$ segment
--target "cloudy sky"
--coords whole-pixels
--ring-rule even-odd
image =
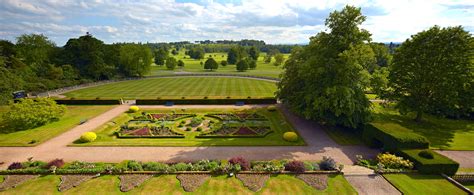
[[[245,39],[254,39],[263,40],[268,43],[307,43],[309,37],[325,29],[324,24],[325,19],[331,11],[340,9],[347,4],[361,7],[363,14],[368,17],[363,26],[372,33],[373,40],[379,42],[401,42],[413,34],[434,25],[446,26],[463,25],[469,32],[474,32],[474,0],[375,0],[371,1],[361,0],[349,1],[331,0],[169,0],[52,0],[0,0],[0,39],[6,39],[14,41],[17,36],[27,33],[43,33],[61,47],[69,38],[81,36],[88,32],[107,43],[118,42],[158,42],[232,39],[236,40]]]

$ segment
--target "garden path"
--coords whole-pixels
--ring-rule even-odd
[[[457,151],[439,150],[434,150],[437,152],[448,157],[457,162],[460,164],[460,167],[469,168],[474,168],[474,151]]]
[[[13,162],[24,161],[28,158],[32,157],[37,160],[48,161],[57,158],[61,158],[67,161],[71,161],[76,160],[94,162],[118,162],[124,160],[130,159],[142,161],[186,161],[204,159],[227,159],[236,156],[242,156],[248,159],[255,160],[286,159],[311,160],[320,160],[324,156],[330,156],[340,163],[348,165],[353,164],[356,155],[361,154],[369,158],[375,156],[378,151],[362,146],[341,146],[336,143],[315,123],[299,117],[291,113],[286,109],[282,108],[283,112],[294,126],[299,132],[308,144],[307,146],[266,146],[244,147],[129,147],[68,147],[67,145],[73,142],[84,132],[91,131],[127,110],[129,105],[120,105],[90,120],[84,124],[75,127],[67,132],[62,134],[35,147],[0,147],[0,162],[6,162],[1,166],[4,168]],[[225,105],[221,106],[197,105],[191,106],[187,105],[185,106],[173,106],[176,108],[238,108],[234,106]],[[164,106],[140,106],[144,108],[164,108]]]
[[[393,186],[382,176],[378,174],[371,174],[369,175],[344,175],[344,176],[349,183],[355,188],[359,195],[398,195],[403,194],[400,192]]]

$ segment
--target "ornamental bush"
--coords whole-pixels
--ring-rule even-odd
[[[433,159],[434,157],[433,153],[431,151],[427,150],[423,150],[421,151],[417,154],[421,157],[428,159]]]
[[[385,167],[383,168],[394,169],[412,169],[413,167],[413,163],[408,160],[406,160],[393,154],[388,153],[384,153],[383,154],[379,154],[376,158],[378,163],[382,164]]]
[[[64,163],[63,159],[55,159],[51,161],[46,165],[47,166],[45,168],[49,169],[54,166],[57,168],[60,168],[64,166],[65,162]]]
[[[241,170],[246,171],[250,170],[250,165],[249,160],[248,162],[245,158],[241,157],[234,157],[230,159],[229,158],[229,163],[233,164],[234,165],[238,164],[239,166],[240,164]]]
[[[9,111],[2,115],[2,122],[9,128],[4,128],[0,129],[0,133],[6,130],[24,130],[33,128],[41,126],[51,122],[59,120],[60,117],[63,116],[66,111],[66,107],[62,105],[58,105],[54,100],[47,98],[38,98],[34,99],[27,98],[21,99],[16,103],[11,103],[10,106]]]
[[[297,173],[302,173],[306,171],[305,166],[303,162],[299,161],[294,160],[296,161],[291,161],[285,164],[285,170],[288,171],[294,172]]]
[[[163,163],[155,162],[147,162],[142,165],[143,169],[143,170],[148,171],[160,171],[164,172],[168,170],[169,165]]]
[[[336,170],[337,168],[337,164],[335,160],[330,157],[323,156],[323,158],[321,162],[319,164],[319,168],[322,170]]]
[[[138,106],[130,106],[129,111],[130,113],[134,113],[139,111],[140,110]]]
[[[86,132],[82,134],[80,138],[80,141],[84,143],[90,142],[94,141],[97,137],[96,133],[92,132]]]
[[[22,169],[23,168],[22,163],[18,162],[14,162],[8,166],[8,170]]]
[[[283,135],[283,139],[285,139],[287,141],[294,142],[298,140],[298,135],[294,132],[285,132]]]

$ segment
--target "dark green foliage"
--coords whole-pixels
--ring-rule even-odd
[[[365,49],[365,42],[370,41],[370,33],[358,27],[365,21],[365,16],[361,15],[361,9],[350,6],[346,6],[342,11],[333,11],[326,20],[326,26],[330,29],[330,33],[322,32],[311,38],[309,45],[303,48],[295,47],[291,55],[284,65],[284,72],[278,86],[277,97],[294,111],[302,115],[306,118],[334,125],[340,125],[348,127],[357,127],[366,122],[370,119],[370,103],[364,93],[366,87],[368,74],[363,65],[367,62],[357,54],[361,54],[361,49]]]
[[[439,174],[443,173],[450,176],[454,175],[457,171],[459,167],[459,163],[456,162],[442,155],[435,152],[430,151],[433,155],[433,159],[428,159],[420,156],[419,154],[422,150],[412,149],[414,150],[402,150],[398,152],[400,156],[404,157],[404,158],[408,159],[414,163],[415,167],[420,173],[427,174]]]
[[[166,61],[166,66],[168,70],[174,70],[177,65],[177,62],[175,58],[173,57],[169,57]]]
[[[248,61],[249,65],[249,69],[256,69],[257,65],[257,61],[252,59],[249,59],[249,63]]]
[[[250,58],[256,61],[257,61],[260,54],[260,51],[256,48],[258,47],[252,46],[254,47],[250,47],[248,53]]]
[[[228,64],[228,62],[224,60],[223,61],[222,60],[220,64],[223,66],[227,66]]]
[[[175,49],[174,49],[170,52],[174,55],[178,55],[179,53],[179,51]]]
[[[24,34],[18,37],[17,36],[16,51],[18,57],[22,58],[24,63],[31,65],[36,68],[41,66],[50,62],[50,58],[52,54],[55,44],[51,41],[45,36],[41,34]],[[12,54],[12,50],[7,53]]]
[[[382,67],[387,67],[391,64],[393,56],[390,54],[389,49],[384,43],[372,43],[370,45],[375,55],[376,61],[377,66]]]
[[[419,156],[427,159],[433,159],[434,157],[434,155],[432,151],[430,150],[422,150],[424,151],[420,151],[418,154]]]
[[[21,99],[16,103],[11,102],[10,106],[9,111],[2,115],[2,120],[9,128],[6,129],[23,130],[38,127],[57,120],[66,112],[66,107],[61,105],[57,105],[55,101],[51,99],[47,98],[39,98],[35,99]]]
[[[362,136],[364,140],[369,146],[376,147],[381,147],[382,143],[384,151],[389,151],[393,152],[402,149],[424,149],[429,147],[429,141],[425,137],[412,132],[402,131],[384,131],[378,128],[371,124],[366,124],[363,129],[363,134]]]
[[[275,60],[274,64],[275,66],[279,66],[283,64],[284,60],[284,58],[283,54],[279,53],[278,53],[274,55]]]
[[[246,58],[241,60],[236,64],[236,70],[241,71],[245,71],[249,69],[249,64],[250,60]]]
[[[227,57],[227,62],[230,64],[235,64],[248,56],[247,52],[246,52],[245,48],[244,48],[240,46],[235,46],[237,47],[232,47],[229,51]]]
[[[204,65],[204,69],[211,70],[211,71],[216,69],[218,68],[218,64],[213,58],[209,58],[205,61]]]
[[[184,67],[185,65],[185,64],[182,60],[178,60],[177,65],[179,67]]]
[[[150,71],[152,62],[152,54],[150,48],[144,45],[134,44],[127,44],[120,47],[120,66],[121,72],[125,74],[125,76],[143,76]]]
[[[337,164],[335,160],[330,157],[327,157],[325,155],[319,164],[319,168],[322,170],[336,170],[337,168]]]
[[[161,47],[161,48],[155,50],[154,53],[154,58],[155,64],[160,65],[164,65],[165,63],[165,61],[168,57],[168,50],[165,48]]]
[[[398,108],[402,114],[413,112],[417,113],[416,120],[420,122],[423,113],[429,113],[442,116],[459,117],[466,116],[473,112],[474,104],[474,81],[473,66],[474,40],[471,34],[460,26],[456,27],[441,28],[437,25],[427,30],[419,33],[413,36],[402,44],[396,51],[394,55],[392,66],[390,66],[389,85],[391,90],[389,96],[389,100],[396,100]]]
[[[238,102],[242,102],[246,104],[276,104],[276,101],[277,102],[275,98],[254,98],[250,99],[246,98],[248,99],[158,99],[160,100],[154,99],[137,99],[136,102],[137,105],[164,105],[169,102],[173,102],[174,104],[181,105],[191,105],[195,104],[210,105],[233,105],[237,103]]]
[[[185,53],[188,55],[192,58],[195,59],[203,59],[205,55],[205,52],[203,48],[201,47],[194,47],[192,48],[188,51]]]

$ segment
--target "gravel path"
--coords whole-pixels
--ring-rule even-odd
[[[344,176],[353,187],[355,188],[359,195],[400,195],[401,193],[380,175],[376,174],[371,174],[373,175],[344,175]]]
[[[78,126],[36,147],[0,147],[0,162],[4,162],[3,169],[12,162],[20,161],[24,161],[29,157],[34,157],[34,159],[48,161],[57,158],[61,158],[67,161],[77,160],[95,162],[117,162],[128,159],[143,161],[175,161],[209,159],[225,159],[236,156],[242,156],[249,159],[254,160],[287,159],[310,160],[320,160],[324,156],[329,156],[335,159],[337,162],[349,165],[355,161],[355,155],[361,154],[369,158],[375,156],[378,151],[362,146],[341,146],[336,143],[315,123],[305,120],[290,113],[285,109],[283,109],[284,113],[307,142],[308,146],[266,146],[244,147],[66,147],[75,140],[84,132],[91,131],[127,110],[129,105],[120,105],[90,120],[86,123]],[[187,106],[174,106],[174,108],[208,108],[211,106]],[[212,106],[215,108],[243,108],[252,106]],[[164,108],[164,106],[141,106],[148,108]]]
[[[438,150],[434,150],[437,152],[452,159],[460,164],[460,167],[469,168],[474,168],[474,151],[456,151]]]

